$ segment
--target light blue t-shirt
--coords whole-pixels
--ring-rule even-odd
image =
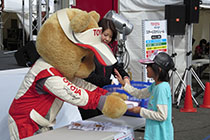
[[[150,110],[157,111],[157,105],[167,105],[168,107],[168,115],[166,120],[164,121],[155,121],[157,120],[146,119],[145,132],[144,139],[147,140],[173,140],[174,138],[174,132],[172,122],[172,109],[171,94],[171,90],[170,86],[168,82],[163,82],[157,85],[155,85],[155,82],[148,88],[151,95],[149,99],[148,108]]]

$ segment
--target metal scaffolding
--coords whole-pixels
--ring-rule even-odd
[[[71,7],[70,4],[71,3],[75,3],[75,0],[29,0],[28,4],[26,5],[24,5],[28,2],[26,0],[22,0],[22,14],[21,14],[23,19],[22,20],[23,33],[22,34],[23,38],[21,47],[22,46],[25,46],[26,38],[25,39],[26,34],[25,33],[24,26],[27,21],[26,22],[25,16],[29,15],[29,32],[27,39],[27,41],[35,41],[36,39],[36,37],[41,27],[44,22],[49,16],[49,15],[55,11],[59,10],[59,9]],[[0,41],[0,50],[2,50],[4,49],[3,42],[3,27],[2,14],[4,6],[4,0],[0,0]],[[29,5],[29,14],[27,13],[28,11],[25,11]]]
[[[49,3],[50,0],[29,0],[29,29],[30,41],[35,40],[34,35],[33,33],[36,32],[38,33],[41,27],[44,22],[49,16],[50,12],[50,8]],[[70,7],[70,3],[68,2],[71,0],[54,0],[54,7],[53,11],[56,11],[60,9]]]
[[[39,31],[41,27],[41,26],[44,22],[49,16],[49,9],[50,11],[49,4],[49,0],[29,0],[29,31],[30,41],[31,41],[35,40],[34,35],[38,35],[37,34]],[[33,34],[34,33],[36,34]]]

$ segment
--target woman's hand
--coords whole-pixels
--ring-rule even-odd
[[[120,74],[117,70],[118,69],[114,69],[114,71],[116,75],[115,76],[118,80],[121,85],[124,86],[125,84],[124,80],[123,80],[121,75]]]

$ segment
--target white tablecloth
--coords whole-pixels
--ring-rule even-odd
[[[196,60],[192,60],[192,65],[196,67],[202,66],[202,65],[206,64],[210,64],[210,59],[194,59]]]

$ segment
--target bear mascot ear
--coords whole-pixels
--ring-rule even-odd
[[[71,21],[71,25],[70,25],[72,30],[76,33],[79,33],[84,31],[88,29],[86,28],[94,28],[99,25],[97,25],[97,24],[100,18],[100,16],[96,11],[92,11],[88,13],[84,11],[81,12],[83,13],[78,13],[77,16],[73,17]],[[91,22],[94,20],[96,22]],[[84,22],[81,22],[82,21]]]
[[[100,15],[95,11],[92,11],[88,13],[93,19],[94,17],[94,20],[98,23],[100,19]]]
[[[77,14],[77,16],[74,16],[71,20],[71,25],[70,23],[71,28],[75,33],[79,33],[85,31],[90,23],[91,21],[90,17],[91,18],[87,12],[83,11],[82,12]],[[82,21],[84,22],[81,22]]]

